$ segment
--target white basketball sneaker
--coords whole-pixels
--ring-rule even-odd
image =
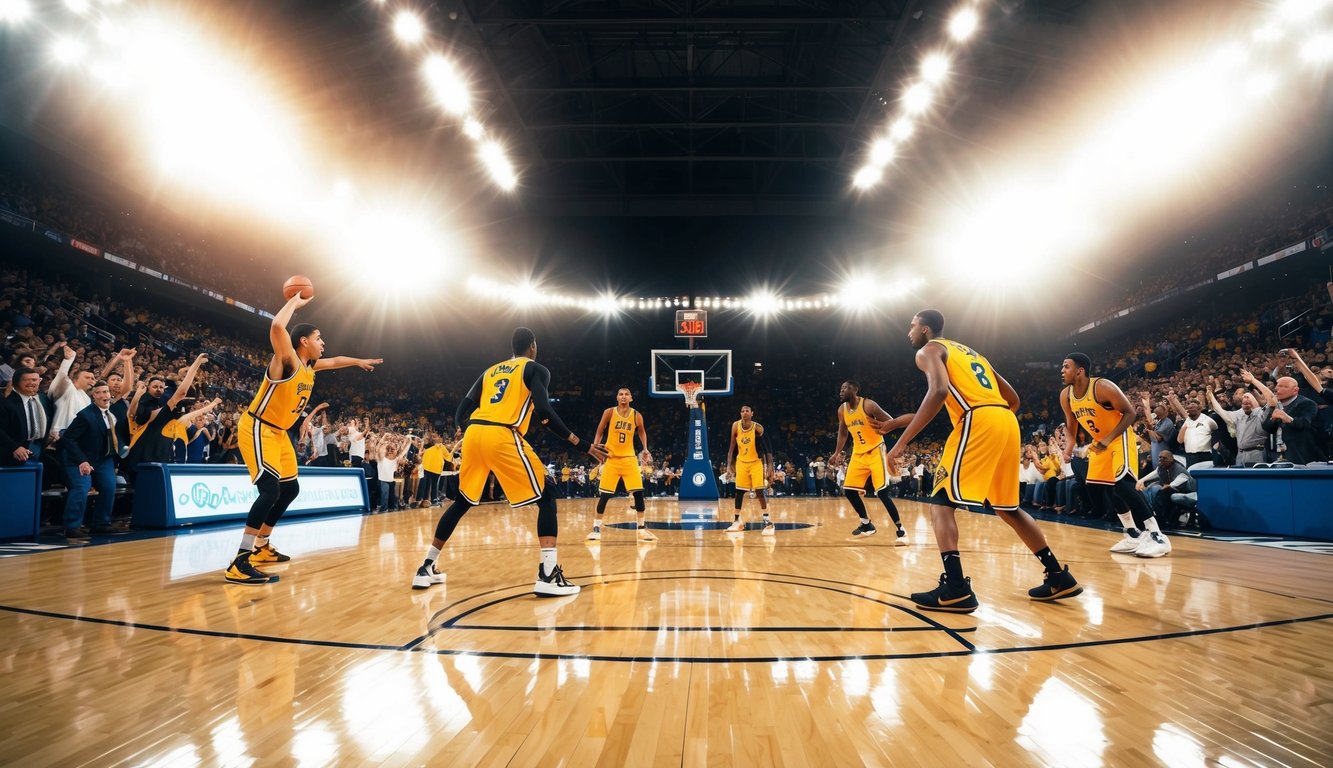
[[[1149,538],[1143,533],[1136,537],[1132,536],[1126,531],[1118,542],[1110,547],[1109,551],[1113,553],[1130,554],[1135,554],[1143,541]]]
[[[601,539],[601,532],[600,528],[595,528],[587,535],[586,540],[591,541],[597,541]]]
[[[580,592],[580,587],[566,580],[561,567],[557,564],[550,574],[545,574],[543,565],[539,565],[539,572],[534,588],[534,594],[540,597],[547,597],[573,595]]]
[[[1134,553],[1136,557],[1147,558],[1158,558],[1169,554],[1172,550],[1171,544],[1162,533],[1151,532],[1140,536],[1140,543]]]
[[[896,532],[895,546],[908,546],[910,542],[908,535],[904,529],[898,528]]]
[[[745,529],[745,524],[742,520],[737,520],[732,523],[732,525],[725,530],[728,532],[743,532]]]
[[[412,581],[412,589],[417,590],[426,589],[433,585],[445,583],[445,574],[439,571],[434,564],[429,566],[423,565],[419,567]]]

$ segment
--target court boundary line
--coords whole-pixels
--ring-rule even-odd
[[[892,654],[858,654],[827,656],[713,657],[644,656],[612,656],[577,654],[485,651],[453,649],[423,649],[417,646],[426,638],[418,638],[405,645],[363,643],[293,638],[151,624],[69,614],[0,604],[0,611],[55,619],[198,636],[357,650],[369,650],[454,656],[548,660],[577,660],[636,663],[766,663],[806,661],[827,662],[901,660],[1055,651],[1190,638],[1323,621],[1333,619],[1333,613],[1273,620],[1231,626],[1097,640],[1000,648],[972,648],[945,651]]]

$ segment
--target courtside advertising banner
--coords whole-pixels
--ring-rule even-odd
[[[227,474],[205,473],[193,474],[173,467],[169,479],[170,502],[174,505],[176,520],[181,521],[223,515],[237,515],[243,518],[249,511],[259,492],[246,473]],[[341,509],[360,510],[364,505],[364,475],[349,472],[331,476],[315,475],[299,476],[300,492],[288,511],[312,510],[333,511]]]

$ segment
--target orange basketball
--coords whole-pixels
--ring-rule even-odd
[[[287,279],[283,286],[283,294],[285,299],[289,300],[299,293],[303,299],[312,299],[314,294],[313,284],[309,278],[303,275],[294,275]]]

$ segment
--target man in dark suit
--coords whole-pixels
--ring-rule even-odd
[[[1314,426],[1318,409],[1314,401],[1299,394],[1296,379],[1285,376],[1278,379],[1272,393],[1272,397],[1264,414],[1263,429],[1273,436],[1273,446],[1280,459],[1301,465],[1326,459],[1318,445]]]
[[[46,442],[54,408],[51,400],[40,391],[41,373],[31,368],[16,369],[13,379],[14,391],[0,403],[0,466],[20,466],[30,461],[36,463]]]
[[[106,381],[97,381],[89,392],[92,403],[77,413],[59,443],[69,487],[64,514],[64,528],[66,538],[78,538],[88,534],[82,527],[90,487],[96,487],[98,495],[91,519],[91,534],[105,534],[117,532],[110,524],[116,489],[115,458],[118,454],[114,415],[110,412],[111,396]]]

